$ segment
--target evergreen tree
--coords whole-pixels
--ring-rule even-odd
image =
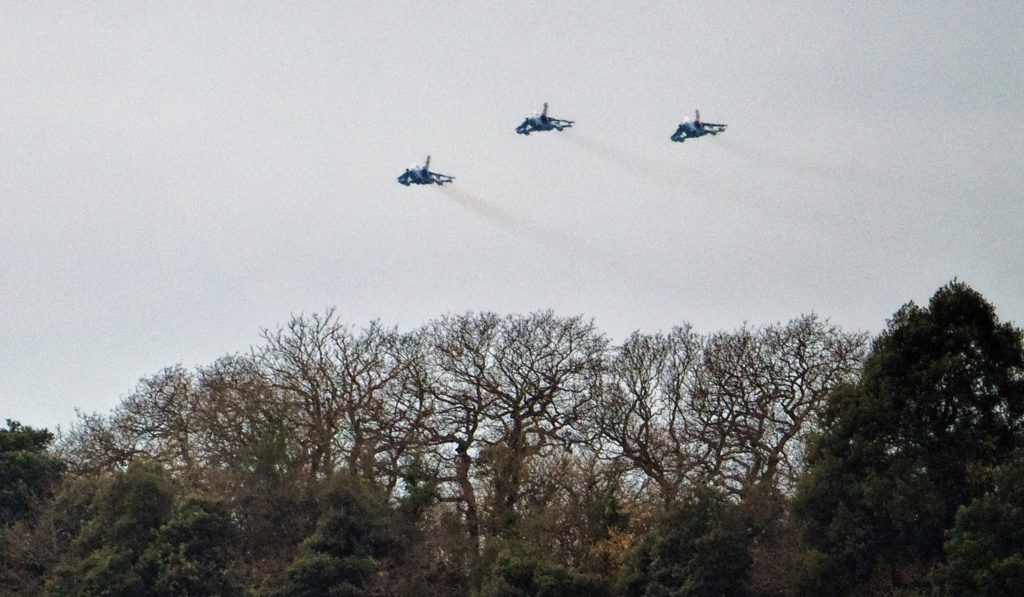
[[[6,420],[7,429],[0,429],[0,527],[27,515],[30,511],[33,500],[43,497],[58,479],[63,469],[61,462],[47,452],[54,436],[45,429],[35,429],[24,426],[15,421]]]
[[[807,592],[924,590],[929,570],[943,558],[944,529],[952,526],[957,509],[978,495],[981,488],[972,480],[971,472],[996,465],[1024,443],[1024,355],[1020,330],[998,321],[993,308],[979,293],[956,280],[937,291],[926,309],[910,303],[897,312],[886,330],[875,342],[859,383],[835,391],[823,419],[823,428],[809,455],[809,469],[800,486],[793,510],[803,526],[806,547],[801,569],[795,572],[801,590]]]
[[[6,429],[0,427],[0,594],[33,594],[40,591],[44,576],[56,550],[52,536],[52,526],[47,516],[49,512],[48,502],[65,468],[63,463],[47,451],[54,438],[48,431],[25,426],[7,419]]]
[[[93,515],[76,540],[66,560],[57,566],[47,594],[58,596],[91,596],[95,595],[142,596],[195,594],[200,595],[232,595],[239,591],[225,576],[226,550],[234,533],[229,514],[222,504],[192,497],[175,506],[175,489],[167,474],[159,464],[149,460],[134,460],[123,473],[116,473],[100,485],[92,501]]]
[[[269,591],[269,595],[294,596],[355,596],[367,593],[381,567],[380,560],[391,554],[396,548],[396,540],[391,524],[390,513],[386,500],[360,480],[337,473],[330,481],[323,498],[324,510],[314,534],[306,540],[298,557],[285,572],[283,578]]]
[[[656,527],[642,542],[623,567],[619,588],[624,596],[720,596],[743,595],[751,561],[748,551],[750,540],[738,508],[718,491],[710,488],[699,488],[689,494],[679,503],[670,509]]]
[[[237,529],[232,520],[230,511],[225,503],[193,495],[187,497],[175,506],[174,514],[159,530],[155,539],[142,555],[139,566],[144,572],[151,595],[172,597],[182,595],[217,595],[223,597],[240,594],[240,588],[225,573],[237,535]]]
[[[138,563],[142,554],[154,540],[160,527],[169,519],[173,508],[174,490],[162,467],[157,463],[145,460],[133,460],[124,473],[116,473],[99,487],[92,501],[93,515],[76,540],[67,560],[58,565],[53,579],[48,588],[48,593],[58,596],[110,595],[141,596],[148,593],[146,583]]]
[[[935,592],[940,595],[956,596],[963,595],[986,595],[997,597],[1018,595],[1024,584],[1024,472],[1024,455],[1019,455],[1011,462],[996,468],[990,476],[990,489],[957,512],[955,525],[948,531],[945,546],[948,562],[935,573]]]
[[[554,562],[538,554],[520,541],[510,540],[495,540],[495,546],[488,549],[481,561],[480,588],[472,593],[478,597],[600,597],[608,594],[608,588],[599,576],[582,573]]]

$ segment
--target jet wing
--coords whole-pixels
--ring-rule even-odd
[[[454,179],[454,177],[437,173],[431,172],[430,174],[433,182],[439,185],[452,182]]]

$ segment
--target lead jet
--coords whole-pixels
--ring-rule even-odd
[[[454,177],[441,174],[429,171],[430,156],[428,154],[424,166],[414,165],[406,169],[404,173],[396,178],[399,183],[406,186],[413,184],[423,185],[424,184],[433,184],[442,185],[453,181]]]
[[[691,121],[688,119],[679,125],[675,133],[671,136],[671,140],[675,142],[683,142],[689,138],[697,138],[708,134],[715,135],[726,130],[727,125],[723,124],[708,123],[701,121],[698,109],[695,114],[695,119]]]
[[[535,113],[524,120],[516,129],[517,134],[529,135],[531,132],[555,130],[561,131],[565,128],[570,128],[575,123],[572,121],[553,118],[547,115],[548,104],[545,102],[543,106],[543,111],[539,114]]]

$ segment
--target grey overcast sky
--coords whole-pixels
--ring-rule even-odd
[[[374,319],[409,330],[445,313],[489,310],[504,314],[547,309],[590,317],[615,341],[636,329],[653,333],[688,321],[701,332],[772,323],[813,311],[848,330],[878,331],[906,300],[922,302],[955,276],[985,294],[1005,321],[1024,321],[1024,2],[551,2],[4,2],[0,3],[0,417],[51,428],[74,420],[74,410],[108,412],[143,378],[177,362],[191,368],[260,343],[259,330],[334,305],[341,320],[359,326]],[[444,189],[399,186],[394,177],[430,153],[432,169],[458,178]],[[697,107],[706,120],[730,125],[723,135],[674,145],[667,137]],[[578,122],[566,132],[518,136],[513,128],[548,101],[551,115]]]

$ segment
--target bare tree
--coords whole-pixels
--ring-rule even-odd
[[[716,446],[704,461],[716,465],[705,470],[705,475],[714,478],[730,492],[742,494],[756,485],[764,483],[784,491],[790,490],[803,466],[806,437],[816,428],[828,394],[835,386],[852,381],[859,373],[866,349],[866,335],[845,333],[812,315],[794,319],[784,325],[773,325],[757,330],[742,329],[732,334],[715,334],[707,343],[699,391],[693,397],[693,415],[700,423],[697,427],[701,443]]]
[[[428,425],[432,443],[439,450],[437,466],[446,472],[441,479],[455,486],[451,500],[459,506],[464,516],[468,535],[477,545],[481,534],[481,512],[474,475],[481,442],[487,439],[486,426],[496,397],[487,391],[484,378],[493,367],[492,347],[500,333],[500,320],[495,314],[486,313],[479,315],[448,316],[429,325],[424,332],[430,343],[430,360],[420,389],[435,404]]]
[[[688,411],[689,398],[697,388],[700,361],[703,357],[702,339],[686,327],[676,327],[668,334],[645,335],[635,332],[615,352],[610,362],[603,390],[598,397],[600,406],[595,410],[596,427],[603,441],[602,450],[613,458],[627,460],[642,474],[641,485],[653,482],[662,498],[671,498],[681,486],[696,481],[691,477],[698,466],[698,446],[694,445],[695,423]]]
[[[197,460],[192,416],[196,409],[198,397],[195,391],[193,374],[178,365],[164,369],[152,377],[141,379],[134,392],[124,399],[109,416],[79,414],[79,420],[60,440],[58,449],[72,464],[72,469],[86,471],[125,466],[135,455],[146,453],[172,470],[189,475],[195,474],[200,464]]]
[[[297,430],[306,449],[311,475],[315,478],[331,472],[336,464],[333,451],[334,437],[338,432],[345,395],[335,382],[337,376],[333,337],[344,330],[334,319],[332,310],[325,315],[314,314],[309,317],[294,317],[286,326],[275,331],[263,330],[265,345],[254,351],[254,357],[272,385],[288,405],[289,422]]]
[[[309,448],[309,464],[314,477],[328,475],[340,465],[360,476],[382,481],[389,487],[394,488],[399,474],[395,467],[414,442],[423,413],[418,402],[422,396],[408,393],[408,377],[415,369],[414,360],[418,358],[415,339],[374,322],[358,333],[338,323],[332,310],[325,314],[294,318],[282,329],[262,333],[267,343],[254,354],[257,362],[281,397],[288,404],[291,423],[302,432],[303,441]]]
[[[68,465],[71,474],[94,474],[100,471],[124,468],[141,450],[135,438],[126,436],[109,417],[96,413],[85,413],[78,411],[76,420],[67,430],[60,433],[55,444],[55,451]]]
[[[288,423],[289,417],[288,406],[250,356],[238,355],[220,358],[212,365],[198,369],[197,390],[200,395],[194,415],[194,430],[203,459],[208,468],[219,471],[235,471],[241,475],[278,476],[290,476],[305,463],[295,433]]]
[[[432,391],[435,406],[430,425],[442,457],[451,449],[447,469],[471,537],[480,537],[482,517],[479,495],[482,490],[486,494],[490,526],[498,533],[514,525],[530,460],[550,449],[566,449],[582,439],[575,430],[594,387],[598,384],[606,342],[591,323],[579,317],[560,318],[548,312],[502,318],[491,314],[449,316],[433,323],[428,331],[432,339],[433,368]]]
[[[810,315],[777,325],[700,337],[685,328],[676,328],[668,336],[633,334],[614,355],[600,399],[596,422],[609,457],[626,460],[668,498],[687,485],[715,484],[739,496],[762,482],[783,491],[790,489],[803,463],[804,440],[816,425],[828,391],[858,375],[866,340],[863,334],[846,334]]]

